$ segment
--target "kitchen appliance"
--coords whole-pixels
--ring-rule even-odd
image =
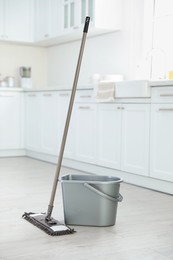
[[[20,84],[22,88],[26,88],[27,89],[32,88],[32,84],[31,73],[31,67],[21,67],[19,68]]]
[[[10,76],[8,76],[4,79],[6,79],[7,85],[7,86],[12,88],[15,87],[15,81],[14,77]]]

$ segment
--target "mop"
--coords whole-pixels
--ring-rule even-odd
[[[61,144],[55,175],[51,194],[50,201],[48,206],[47,213],[39,213],[25,212],[22,217],[26,220],[47,233],[48,234],[54,236],[69,234],[73,234],[75,232],[74,229],[70,228],[69,226],[65,225],[52,217],[52,213],[53,209],[55,196],[59,177],[60,173],[61,165],[67,136],[71,115],[74,101],[77,85],[80,70],[85,43],[89,25],[90,19],[90,17],[86,17],[83,31],[83,35],[80,48],[78,60],[74,79],[71,95],[65,126]]]

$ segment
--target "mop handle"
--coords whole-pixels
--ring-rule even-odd
[[[86,17],[83,31],[83,35],[78,59],[76,70],[73,84],[72,91],[69,104],[66,121],[65,124],[64,131],[61,144],[56,170],[54,180],[52,191],[46,217],[47,220],[50,220],[53,208],[56,191],[62,162],[64,151],[66,140],[70,122],[73,106],[77,85],[82,59],[86,38],[86,37],[88,30],[90,19],[90,17]]]

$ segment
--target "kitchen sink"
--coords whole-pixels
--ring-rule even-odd
[[[151,97],[151,93],[149,84],[148,80],[131,80],[127,81],[123,81],[117,82],[115,84],[115,98],[144,98]]]

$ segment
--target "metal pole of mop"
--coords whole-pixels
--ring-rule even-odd
[[[61,167],[64,151],[66,140],[70,122],[73,106],[78,81],[79,75],[82,59],[87,34],[90,20],[90,17],[86,17],[83,31],[83,35],[78,59],[76,70],[73,84],[72,91],[69,104],[67,116],[64,129],[63,136],[60,149],[55,175],[50,200],[47,211],[46,218],[47,221],[51,221],[51,216],[53,209],[55,196]]]

